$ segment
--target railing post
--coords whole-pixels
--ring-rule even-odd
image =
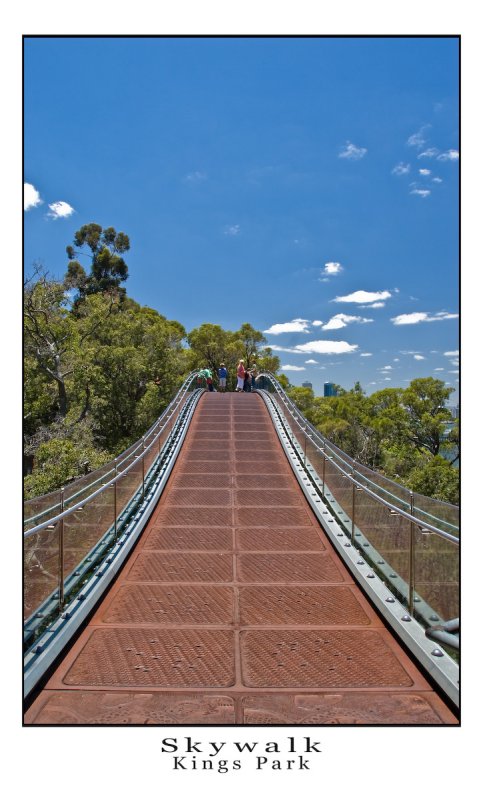
[[[309,426],[305,425],[304,430],[304,467],[306,467],[306,459],[307,441],[307,433],[308,427]]]
[[[325,496],[325,487],[326,465],[326,446],[324,441],[323,446],[323,466],[322,487],[322,496],[326,497]]]
[[[117,480],[115,480],[113,485],[114,489],[114,536],[117,540]],[[114,466],[115,478],[117,477],[118,471],[118,457],[115,457],[114,462]]]
[[[145,450],[145,438],[143,435],[142,440],[142,496],[144,500],[145,494],[145,454],[144,456]]]
[[[409,559],[409,585],[408,608],[411,615],[414,613],[414,599],[415,577],[415,533],[414,522],[410,521],[410,536]],[[410,510],[411,516],[414,516],[414,496],[412,490],[410,493]]]
[[[351,524],[351,541],[354,545],[355,531],[355,523],[356,501],[356,496],[355,473],[355,460],[353,460],[352,469],[352,516],[351,514],[352,519]]]
[[[64,604],[64,519],[62,518],[59,522],[59,610],[62,611]],[[64,512],[64,496],[65,490],[63,486],[60,490],[60,513]]]

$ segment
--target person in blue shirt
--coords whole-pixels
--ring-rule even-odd
[[[218,368],[219,388],[220,392],[224,393],[226,390],[227,370],[224,363],[222,362],[219,369]]]

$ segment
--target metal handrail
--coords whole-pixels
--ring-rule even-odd
[[[143,437],[131,445],[115,458],[113,462],[114,466],[87,485],[70,496],[69,501],[82,494],[101,481],[106,480],[111,474],[116,472],[116,461],[118,469],[128,458],[132,458],[133,454],[143,449],[144,441],[154,430],[161,422],[166,415],[179,404],[179,397],[186,389],[197,375],[199,371],[192,371],[186,378],[174,397],[158,418],[151,426]],[[24,520],[25,525],[53,511],[60,506],[60,501],[52,506]],[[78,507],[97,495],[93,494],[83,499],[82,503],[77,504]],[[31,534],[39,529],[37,525],[36,528],[28,529],[25,533]],[[29,501],[39,500],[42,496],[30,498]],[[69,506],[69,510],[74,510],[75,506]],[[52,524],[52,520],[48,520],[46,525]],[[53,518],[55,520],[60,519],[61,515],[57,517]]]
[[[459,544],[459,538],[429,523],[426,519],[422,520],[401,508],[391,503],[358,481],[354,477],[355,471],[354,466],[357,462],[344,453],[347,459],[350,459],[350,463],[344,461],[333,448],[332,443],[323,437],[303,415],[286,393],[276,377],[267,371],[263,371],[256,378],[266,377],[271,381],[286,406],[291,406],[295,413],[289,408],[287,409],[302,433],[306,436],[306,432],[299,421],[302,420],[304,426],[309,427],[316,436],[322,441],[324,448],[320,447],[314,440],[313,445],[322,456],[326,458],[326,448],[333,453],[337,459],[351,469],[350,473],[345,471],[341,466],[334,461],[337,470],[356,486],[364,491],[383,505],[408,519],[419,526],[448,540]],[[431,517],[439,521],[437,517],[421,509],[417,509],[426,517]],[[392,495],[401,503],[411,508],[411,503]],[[392,494],[381,487],[374,481],[369,481],[386,494]],[[452,523],[444,521],[445,525],[454,529],[457,528]],[[369,480],[360,473],[364,480]],[[364,467],[371,472],[370,468]],[[410,495],[411,491],[407,489]]]
[[[176,402],[180,394],[184,392],[198,373],[195,371],[186,379],[172,402],[159,418],[140,441],[141,452],[133,458],[132,463],[121,472],[117,471],[115,477],[89,495],[60,513],[37,525],[24,531],[24,540],[32,535],[41,531],[50,526],[55,526],[57,523],[81,508],[105,491],[113,487],[119,480],[130,472],[138,461],[144,457],[146,453],[153,447],[165,429],[173,414],[169,414],[167,419],[157,433],[148,446],[145,446],[145,439],[156,427],[172,406],[176,408],[180,401]],[[83,491],[87,490],[99,480],[97,480],[86,487]],[[111,470],[103,476],[109,474],[114,470]],[[137,452],[138,448],[131,452]]]

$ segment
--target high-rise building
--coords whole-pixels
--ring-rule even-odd
[[[306,381],[302,383],[302,387],[312,389],[312,384],[310,381]]]
[[[337,396],[337,391],[334,383],[329,382],[325,382],[324,385],[324,397],[328,397]]]

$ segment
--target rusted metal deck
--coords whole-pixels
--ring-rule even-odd
[[[457,724],[457,720],[414,665],[359,590],[331,546],[307,504],[285,456],[262,399],[255,394],[208,394],[202,397],[169,483],[138,545],[96,613],[26,713],[25,724],[413,724]]]

